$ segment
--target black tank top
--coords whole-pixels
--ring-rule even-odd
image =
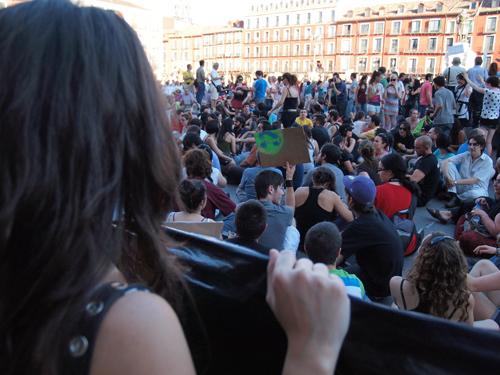
[[[115,302],[123,296],[129,293],[137,291],[148,291],[148,288],[138,285],[130,285],[118,282],[113,282],[99,287],[92,293],[87,301],[82,305],[82,309],[79,321],[69,338],[64,348],[63,363],[61,374],[84,375],[88,375],[90,371],[90,366],[93,352],[100,326],[106,314]]]
[[[296,97],[286,97],[283,104],[283,109],[284,111],[289,110],[297,110],[298,106],[298,98]]]
[[[304,204],[295,209],[295,216],[297,228],[300,233],[300,239],[299,250],[303,250],[304,239],[307,232],[311,227],[320,222],[333,220],[334,214],[331,212],[327,211],[320,207],[318,203],[319,196],[324,189],[322,188],[309,187],[309,194]]]

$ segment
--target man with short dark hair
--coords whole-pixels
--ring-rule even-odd
[[[368,297],[373,300],[388,303],[386,297],[390,296],[389,283],[392,276],[401,276],[403,263],[403,250],[401,241],[394,225],[386,216],[374,207],[374,202],[376,194],[376,188],[374,182],[367,176],[344,176],[344,182],[348,196],[349,206],[354,213],[355,219],[349,224],[342,234],[343,242],[342,251],[343,255],[339,256],[338,264],[354,255],[357,264],[352,264],[345,268],[347,272],[352,273],[359,277],[365,286]]]
[[[442,171],[448,191],[454,196],[451,201],[446,204],[447,208],[455,207],[460,205],[460,201],[467,201],[474,200],[480,197],[489,197],[488,187],[490,180],[494,174],[493,162],[489,156],[483,152],[486,145],[485,137],[481,134],[477,133],[470,136],[468,141],[469,151],[452,157],[445,160],[442,164]]]
[[[235,216],[235,223],[237,236],[227,241],[231,243],[247,247],[265,255],[268,255],[270,248],[262,245],[258,240],[266,228],[267,214],[263,204],[256,200],[248,200],[247,202],[240,204],[237,208]]]
[[[432,151],[432,146],[433,142],[429,136],[420,136],[415,141],[415,151],[418,157],[413,173],[409,177],[410,180],[419,184],[421,190],[421,194],[418,198],[418,206],[424,206],[428,201],[434,197],[438,187],[440,179],[440,175],[437,158]]]
[[[340,196],[343,201],[346,202],[346,197],[344,185],[343,181],[344,175],[342,171],[339,167],[339,161],[342,155],[341,149],[336,145],[332,143],[325,143],[321,148],[316,160],[320,166],[328,168],[332,172],[335,177],[335,189],[336,193]],[[315,170],[316,169],[311,169],[307,174],[304,179],[302,186],[310,186],[312,183],[312,176]]]
[[[323,263],[328,267],[329,273],[339,276],[344,283],[348,294],[355,297],[363,299],[367,299],[363,284],[358,277],[343,270],[336,268],[336,260],[341,252],[342,238],[337,226],[333,223],[324,221],[316,224],[307,231],[304,242],[305,251],[309,259],[314,263]]]
[[[253,84],[253,99],[257,105],[265,102],[266,94],[267,89],[268,85],[267,81],[263,78],[263,72],[259,70],[255,71],[256,79]]]
[[[200,60],[199,63],[199,67],[196,72],[196,98],[197,102],[201,105],[204,97],[205,95],[205,82],[206,80],[204,68],[204,60]]]
[[[271,170],[265,170],[260,172],[255,179],[255,187],[257,198],[264,206],[267,214],[267,227],[261,237],[259,242],[264,246],[279,250],[283,250],[285,245],[285,240],[288,228],[292,226],[295,206],[295,199],[292,180],[295,170],[295,166],[291,166],[287,163],[285,184],[286,188],[285,201],[285,205],[280,204],[284,193],[283,184],[283,178],[281,174]],[[295,249],[286,249],[289,250],[296,250],[296,246]]]
[[[434,112],[430,116],[433,120],[434,126],[440,129],[444,134],[449,135],[451,129],[454,123],[454,116],[456,104],[454,94],[445,87],[445,80],[443,76],[438,76],[434,78],[433,83],[436,90],[433,101]]]

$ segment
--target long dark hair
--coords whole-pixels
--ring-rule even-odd
[[[391,153],[384,156],[380,161],[384,169],[391,171],[394,176],[394,179],[397,179],[401,185],[409,190],[413,195],[414,193],[417,197],[420,193],[420,187],[414,182],[413,182],[406,176],[407,174],[406,164],[403,158],[399,154]]]
[[[178,270],[165,251],[165,236],[160,225],[172,205],[180,175],[180,165],[176,147],[167,122],[158,87],[137,35],[124,20],[113,12],[91,7],[78,7],[67,1],[33,1],[0,10],[0,133],[0,289],[0,374],[57,374],[71,330],[75,328],[86,299],[115,263],[130,282],[141,282],[168,299],[176,308],[178,292]]]
[[[222,124],[218,131],[217,136],[217,141],[219,142],[223,142],[225,137],[226,133],[232,133],[233,131],[233,121],[230,117],[226,118],[222,121]]]

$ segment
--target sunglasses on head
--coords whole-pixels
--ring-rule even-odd
[[[454,241],[456,240],[452,237],[443,235],[433,237],[430,243],[431,246],[433,246],[445,240],[449,240]]]

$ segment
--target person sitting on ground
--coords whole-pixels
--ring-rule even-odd
[[[201,214],[205,217],[212,219],[215,219],[215,212],[217,208],[222,215],[226,216],[235,211],[236,206],[234,202],[227,196],[225,192],[216,186],[208,180],[212,171],[212,167],[209,158],[209,154],[205,150],[197,149],[192,149],[185,154],[183,160],[187,176],[190,179],[196,179],[203,180],[207,193],[207,202]]]
[[[375,202],[375,207],[386,215],[390,219],[399,212],[410,209],[412,203],[412,199],[417,199],[420,194],[420,188],[416,183],[409,180],[407,176],[406,163],[400,155],[396,154],[390,154],[383,157],[379,164],[379,174],[382,184],[377,186],[377,190]]]
[[[286,187],[285,202],[283,206],[281,202],[284,192],[282,174],[271,170],[263,170],[256,176],[255,183],[255,187],[257,198],[265,207],[267,215],[267,226],[259,241],[263,246],[280,250],[296,250],[299,242],[297,230],[292,226],[295,206],[295,198],[292,180],[295,170],[295,166],[290,166],[287,162],[285,183]],[[285,242],[292,243],[294,248],[285,248]],[[285,241],[288,236],[293,237],[295,233],[295,241]]]
[[[376,187],[372,180],[365,176],[345,176],[344,180],[350,209],[354,212],[355,219],[347,227],[342,234],[343,241],[342,252],[338,259],[337,264],[341,264],[346,260],[353,263],[346,266],[345,270],[358,276],[362,281],[369,298],[373,301],[385,303],[389,302],[386,297],[390,296],[389,283],[391,277],[402,275],[403,257],[403,249],[401,241],[395,227],[385,214],[378,211],[374,206],[374,202],[376,195]],[[355,255],[355,262],[348,258]]]
[[[313,118],[313,128],[311,129],[312,135],[312,136],[317,142],[320,149],[321,149],[324,144],[329,142],[330,138],[329,132],[328,131],[325,127],[325,116],[323,115],[315,115]]]
[[[459,206],[461,201],[473,200],[480,197],[487,197],[489,181],[494,175],[493,163],[491,159],[484,151],[486,144],[485,138],[480,133],[469,137],[469,151],[463,154],[456,155],[445,160],[442,164],[442,172],[448,191],[454,197],[445,205],[448,208]]]
[[[167,216],[166,221],[167,223],[180,222],[214,222],[211,219],[204,217],[201,213],[206,206],[207,200],[206,188],[202,181],[186,179],[181,182],[179,189],[179,193],[181,201],[181,205],[182,211],[176,212],[170,212]]]
[[[484,259],[477,262],[470,271],[467,280],[467,284],[468,288],[473,294],[475,302],[474,307],[474,318],[477,320],[491,319],[500,325],[500,271],[494,263],[489,260]],[[486,249],[489,253],[494,254],[499,258],[500,252],[497,246]]]
[[[353,136],[353,128],[350,123],[345,123],[340,126],[336,136],[332,141],[332,143],[337,144],[340,148],[344,154],[344,158],[350,160],[354,160],[353,152],[355,152],[356,140]]]
[[[447,159],[454,156],[455,154],[451,152],[450,151],[449,146],[450,148],[450,138],[447,134],[443,133],[439,133],[437,137],[436,142],[436,147],[437,147],[433,154],[435,155],[438,161],[440,167],[446,158]]]
[[[404,120],[409,123],[411,128],[412,133],[413,132],[417,126],[420,120],[419,115],[418,109],[415,108],[411,110],[410,114],[411,115]]]
[[[379,132],[375,137],[373,143],[375,150],[375,157],[377,160],[381,160],[385,155],[389,154],[390,150],[390,146],[389,134],[384,132]]]
[[[409,155],[413,154],[414,150],[414,144],[415,140],[411,132],[411,126],[407,121],[402,121],[397,128],[397,132],[394,133],[394,149],[398,152],[404,155]]]
[[[359,152],[363,161],[357,165],[356,170],[358,175],[365,173],[372,179],[377,186],[381,184],[382,182],[378,173],[379,161],[375,157],[375,149],[372,142],[368,140],[365,140],[360,143],[359,148]]]
[[[409,178],[412,181],[416,183],[420,186],[421,193],[418,199],[417,206],[425,206],[429,200],[435,196],[439,184],[440,176],[438,161],[435,155],[433,155],[432,148],[432,139],[428,136],[424,135],[419,137],[415,141],[415,152],[418,157],[413,171]]]
[[[467,288],[467,262],[462,252],[454,239],[438,232],[427,235],[423,241],[414,264],[406,279],[398,275],[390,279],[390,289],[396,305],[400,309],[423,313],[454,321],[465,322],[472,325],[474,321],[474,298]]]
[[[360,279],[356,276],[336,267],[336,260],[341,253],[342,239],[341,234],[335,224],[327,221],[323,221],[316,224],[309,229],[305,235],[304,248],[308,258],[315,263],[323,263],[328,267],[329,273],[340,277],[346,286],[347,292],[350,295],[364,300],[368,300],[363,284]]]
[[[261,202],[252,199],[240,204],[237,208],[235,217],[236,237],[227,240],[228,242],[247,247],[265,255],[269,255],[270,248],[262,245],[259,240],[266,227],[267,218],[267,214],[265,209]]]
[[[463,202],[459,207],[452,208],[449,210],[426,209],[429,213],[443,224],[447,224],[450,221],[456,221],[455,234],[455,238],[460,241],[460,246],[466,255],[472,256],[476,247],[480,245],[488,245],[493,246],[496,242],[496,237],[500,232],[500,174],[494,179],[494,189],[495,199],[485,198],[478,198],[472,201]]]
[[[295,192],[295,216],[297,228],[301,237],[299,245],[299,250],[303,250],[303,246],[306,233],[314,224],[324,221],[333,221],[337,215],[346,223],[352,221],[353,217],[352,213],[346,205],[334,191],[335,185],[335,176],[330,169],[322,166],[315,169],[312,175],[312,186],[302,187],[298,188]]]
[[[378,115],[371,115],[373,116],[369,116],[369,121],[370,120],[368,124],[362,131],[361,136],[360,134],[360,139],[367,139],[372,141],[375,137],[377,131],[380,127],[380,119]]]
[[[319,154],[319,146],[317,142],[312,136],[311,128],[304,126],[303,129],[306,136],[308,153],[309,153],[309,162],[303,164],[304,172],[304,174],[307,174],[310,170],[314,169],[314,163],[316,159]]]
[[[236,190],[236,196],[239,202],[245,202],[249,200],[257,198],[255,188],[255,181],[256,177],[261,171],[266,170],[271,170],[282,175],[282,173],[280,169],[273,167],[264,167],[260,166],[260,159],[258,151],[257,154],[257,162],[256,166],[252,167],[245,168],[242,177],[241,181]]]
[[[339,147],[331,143],[326,143],[320,150],[320,152],[316,161],[319,165],[327,168],[332,171],[335,176],[335,191],[341,198],[346,203],[346,197],[345,190],[343,182],[344,174],[339,167],[339,163],[342,153]],[[312,186],[312,176],[314,172],[314,168],[305,176],[302,186]]]
[[[366,119],[366,117],[364,112],[360,111],[358,112],[357,112],[353,120],[353,134],[354,134],[359,137],[361,134],[366,125],[365,117]]]
[[[304,126],[311,127],[313,126],[313,123],[311,119],[307,117],[308,113],[306,109],[301,109],[299,113],[299,118],[298,116],[295,120],[295,123],[300,126]]]

